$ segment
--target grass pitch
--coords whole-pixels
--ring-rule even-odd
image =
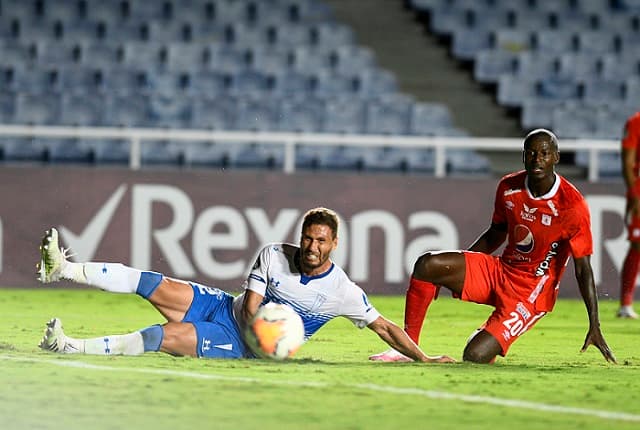
[[[618,365],[607,364],[595,348],[579,353],[587,328],[586,310],[580,300],[564,300],[530,332],[515,343],[506,359],[499,358],[495,365],[396,363],[372,363],[366,357],[387,348],[372,331],[355,329],[346,319],[334,320],[318,332],[291,361],[235,360],[224,361],[173,357],[159,353],[133,357],[65,356],[42,352],[37,347],[47,320],[54,316],[61,317],[69,336],[88,337],[129,332],[163,320],[149,304],[140,297],[80,289],[0,290],[0,429],[181,429],[200,428],[223,429],[384,429],[407,428],[451,429],[634,429],[640,428],[640,322],[615,319],[616,301],[605,301],[599,304],[603,331],[618,360]],[[459,360],[466,338],[490,314],[490,308],[442,297],[432,304],[420,345],[429,354],[447,353]],[[373,303],[387,317],[401,324],[404,302],[402,297],[370,297]]]

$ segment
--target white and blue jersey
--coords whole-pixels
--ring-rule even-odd
[[[299,271],[299,247],[291,244],[271,244],[262,249],[248,277],[245,288],[264,296],[263,303],[272,302],[287,304],[299,314],[304,322],[305,340],[309,338],[327,322],[338,316],[347,317],[357,328],[364,328],[380,316],[379,312],[370,304],[364,291],[350,279],[342,269],[333,263],[325,273],[314,276],[307,276]],[[242,304],[242,294],[234,302],[234,314],[238,317]]]

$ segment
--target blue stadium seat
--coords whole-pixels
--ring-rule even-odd
[[[494,44],[494,37],[493,30],[484,28],[480,29],[459,29],[454,31],[451,46],[451,52],[454,58],[465,61],[474,61],[477,55],[480,51],[493,48]]]
[[[326,101],[323,122],[323,131],[331,133],[362,133],[365,129],[365,107],[365,103],[357,99],[346,97],[341,97]]]
[[[285,97],[294,96],[302,94],[311,94],[313,89],[313,83],[312,78],[305,74],[293,71],[286,70],[280,73],[277,73],[273,76],[274,80],[273,94],[278,97]]]
[[[48,95],[44,94],[21,93],[17,95],[16,104],[16,121],[21,124],[34,125],[55,125],[59,122],[60,114],[60,97],[56,94],[52,94]]]
[[[295,157],[296,169],[320,169],[326,167],[329,159],[334,150],[333,147],[325,145],[300,145],[296,148]]]
[[[332,150],[323,161],[324,163],[323,168],[331,170],[363,170],[365,162],[364,160],[367,155],[368,148],[345,146],[332,147]]]
[[[376,172],[399,172],[408,170],[408,162],[407,158],[412,154],[411,150],[408,151],[404,149],[397,148],[390,146],[386,146],[384,147],[367,149],[364,157],[363,158],[363,169],[367,171]]]
[[[103,124],[106,109],[102,98],[96,94],[82,94],[64,93],[61,99],[60,124],[68,126],[99,126]]]
[[[113,68],[122,63],[124,56],[124,50],[122,45],[108,41],[101,42],[93,40],[82,40],[79,42],[81,49],[81,53],[80,62],[87,67],[104,68]]]
[[[130,156],[130,141],[118,139],[95,139],[93,140],[86,140],[84,145],[89,145],[92,149],[95,162],[101,164],[128,165]]]
[[[446,151],[447,165],[447,171],[453,175],[488,175],[492,169],[488,158],[470,149],[449,149]]]
[[[226,96],[214,97],[208,98],[198,98],[194,99],[192,109],[192,119],[189,127],[200,129],[213,129],[228,130],[233,128],[236,122],[237,110],[237,102],[235,98]]]
[[[92,163],[94,160],[94,156],[93,147],[85,141],[81,139],[70,139],[48,139],[45,143],[48,149],[48,161],[58,163]]]
[[[478,53],[475,59],[473,73],[474,79],[478,82],[488,84],[492,84],[497,82],[500,75],[505,74],[514,74],[516,70],[517,54],[501,50],[485,50]]]
[[[334,22],[322,22],[310,24],[310,39],[311,45],[319,47],[323,49],[331,49],[340,46],[349,45],[354,43],[355,39],[353,32],[350,27]]]
[[[234,167],[249,168],[266,168],[270,169],[283,168],[284,152],[283,146],[274,144],[260,143],[243,143],[237,151],[233,163]]]
[[[233,126],[234,130],[261,131],[275,131],[278,129],[279,107],[277,102],[270,99],[258,97],[239,98],[238,101],[235,122]]]
[[[522,105],[520,117],[520,125],[525,130],[530,130],[536,128],[552,128],[553,122],[553,113],[554,109],[561,106],[565,102],[561,100],[531,98],[525,100]]]
[[[273,88],[275,84],[274,79],[260,71],[249,69],[245,69],[229,75],[228,90],[232,95],[239,96],[268,96],[268,94]]]
[[[432,102],[419,102],[413,104],[411,111],[411,116],[409,126],[409,130],[410,134],[431,136],[443,134],[443,130],[453,128],[453,124],[451,114],[448,108],[444,104]]]
[[[176,142],[169,140],[151,140],[141,142],[141,166],[158,165],[181,166],[185,164],[184,150],[182,142]]]
[[[210,71],[203,71],[188,75],[190,82],[187,90],[193,97],[214,97],[219,94],[227,93],[230,82],[228,74],[221,72],[208,70]]]
[[[387,94],[398,93],[398,88],[397,79],[393,73],[384,69],[377,68],[375,69],[365,69],[359,72],[355,77],[356,92],[360,97],[367,98],[372,98]]]
[[[280,108],[279,123],[279,130],[284,131],[302,132],[313,133],[322,131],[322,124],[324,108],[324,104],[323,100],[304,96],[300,97],[286,98],[282,101]]]
[[[149,98],[140,94],[134,97],[127,95],[116,95],[106,98],[107,111],[105,117],[105,124],[114,127],[143,127],[148,123],[149,113]]]
[[[192,167],[213,167],[226,168],[231,166],[235,159],[238,148],[237,143],[227,143],[205,142],[200,141],[198,142],[185,142],[184,146],[185,148],[185,165]]]
[[[10,137],[2,139],[0,142],[0,146],[2,149],[3,160],[10,162],[43,162],[48,161],[48,151],[45,142],[41,139],[33,137]]]
[[[315,96],[326,99],[351,94],[355,94],[357,89],[357,82],[356,77],[335,73],[328,69],[321,69],[311,77],[312,81],[313,92]]]
[[[435,157],[433,149],[429,148],[417,148],[407,155],[406,159],[407,165],[407,171],[415,173],[433,173],[435,170]]]
[[[372,69],[376,67],[376,61],[374,52],[369,48],[356,45],[343,45],[334,49],[329,53],[330,67],[339,74],[353,75],[365,69]]]
[[[154,94],[149,97],[149,119],[148,124],[154,127],[167,128],[183,128],[191,123],[192,109],[192,101],[184,97],[178,97],[174,94],[168,95]]]
[[[380,134],[403,135],[408,134],[413,106],[413,101],[404,98],[390,97],[372,100],[367,103],[366,112],[366,123],[365,130],[367,133]]]

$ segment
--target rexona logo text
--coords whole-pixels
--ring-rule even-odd
[[[281,208],[271,218],[265,208],[218,205],[207,207],[197,214],[188,194],[173,185],[137,184],[131,187],[131,265],[142,270],[152,270],[152,249],[155,244],[170,267],[171,275],[191,279],[204,275],[217,280],[237,279],[245,276],[259,248],[266,243],[298,240],[304,208]],[[442,213],[431,211],[419,211],[409,214],[405,220],[390,212],[378,208],[353,213],[348,223],[342,218],[339,235],[340,245],[333,255],[333,260],[348,271],[355,282],[370,280],[370,262],[383,265],[384,278],[381,282],[404,282],[416,259],[427,250],[442,249],[455,249],[459,247],[458,232],[452,220]],[[91,261],[118,206],[126,194],[127,185],[120,185],[81,232],[72,231],[64,226],[59,226],[62,241],[76,253],[75,261]],[[171,222],[161,228],[153,228],[153,208],[159,204],[170,209]],[[239,251],[242,256],[230,261],[215,258],[217,253],[230,250]],[[370,246],[371,234],[384,234],[384,248],[374,249]],[[190,237],[191,248],[186,250],[182,244]],[[418,236],[413,233],[410,241],[406,239],[410,232],[424,233]]]

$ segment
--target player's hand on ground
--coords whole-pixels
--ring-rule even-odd
[[[586,351],[589,345],[593,345],[599,349],[603,356],[608,362],[617,363],[615,356],[604,339],[599,329],[594,332],[590,330],[588,333],[581,351],[582,352]]]
[[[429,356],[429,362],[434,363],[456,363],[456,360],[449,356],[445,355],[440,355],[436,356]]]

